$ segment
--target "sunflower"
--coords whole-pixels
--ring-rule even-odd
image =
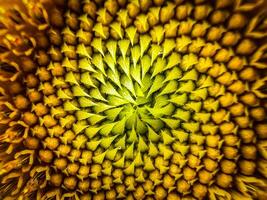
[[[58,200],[71,199],[75,200],[152,199],[160,200],[219,199],[267,199],[267,111],[266,91],[267,73],[267,28],[266,1],[262,0],[152,0],[14,0],[6,1],[0,0],[0,200]]]

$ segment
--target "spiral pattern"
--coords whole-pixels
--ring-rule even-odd
[[[14,7],[0,2],[0,23],[0,199],[9,200],[39,199],[43,200],[54,199],[158,199],[266,199],[267,175],[266,71],[267,45],[266,40],[267,22],[264,10],[265,2],[261,0],[250,2],[239,0],[212,1],[208,0],[174,1],[150,0],[85,0],[81,2],[77,0],[27,0],[20,2],[12,0]]]

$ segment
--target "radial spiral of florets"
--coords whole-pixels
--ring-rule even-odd
[[[0,199],[9,200],[39,199],[43,200],[54,199],[98,200],[111,199],[212,199],[267,199],[267,147],[266,92],[267,24],[266,15],[262,10],[266,3],[262,0],[249,1],[243,0],[175,0],[171,1],[155,0],[83,0],[25,0],[21,2],[12,0],[10,4],[0,1],[0,95]]]

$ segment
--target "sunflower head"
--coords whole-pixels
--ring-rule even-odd
[[[8,3],[0,0],[0,199],[36,200],[63,199],[85,200],[118,199],[230,199],[266,199],[267,175],[266,71],[267,45],[266,41],[267,33],[266,6],[263,0],[248,1],[244,0],[192,0],[188,1],[180,0],[167,1],[159,0],[82,0],[12,0]]]

